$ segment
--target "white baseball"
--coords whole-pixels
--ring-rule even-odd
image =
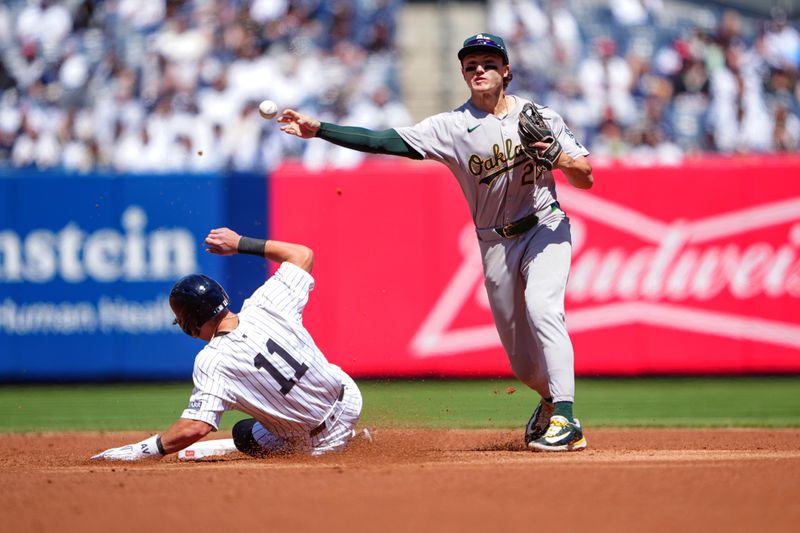
[[[277,106],[274,101],[268,100],[263,100],[259,105],[259,112],[261,116],[265,119],[272,119],[276,115],[278,110]]]

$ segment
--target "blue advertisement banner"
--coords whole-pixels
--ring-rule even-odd
[[[248,236],[267,237],[267,178],[259,175],[218,175],[78,176],[53,173],[18,173],[0,177],[0,382],[44,381],[190,379],[194,357],[203,342],[185,336],[173,322],[167,296],[176,279],[198,271],[217,279],[228,291],[236,310],[242,302],[264,279],[268,269],[263,259],[247,256],[221,257],[206,253],[202,242],[211,228],[226,226]]]

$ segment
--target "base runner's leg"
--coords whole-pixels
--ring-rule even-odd
[[[252,418],[238,421],[232,429],[233,440],[238,450],[246,454],[257,457],[277,453],[286,453],[288,445],[286,440],[273,434],[268,430],[259,422]]]
[[[236,448],[241,452],[250,455],[254,455],[259,451],[259,447],[252,433],[252,429],[256,422],[256,420],[251,418],[239,421],[232,427],[232,435]]]
[[[311,439],[311,454],[315,456],[330,452],[343,450],[351,440],[358,435],[355,429],[360,419],[363,403],[362,395],[355,381],[343,372],[342,382],[345,387],[341,408],[341,413],[331,427],[327,428],[318,435]],[[371,441],[371,434],[364,429],[363,436]]]

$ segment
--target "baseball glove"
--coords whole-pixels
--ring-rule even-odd
[[[525,154],[538,165],[548,170],[552,170],[562,151],[561,145],[555,138],[552,131],[541,114],[532,103],[526,103],[519,116],[518,132]],[[530,146],[537,142],[549,143],[548,147],[542,151]]]

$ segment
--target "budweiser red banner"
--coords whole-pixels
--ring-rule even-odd
[[[559,200],[572,222],[574,254],[567,294],[567,324],[575,346],[577,375],[790,373],[800,371],[800,158],[715,159],[666,168],[596,167],[594,188],[586,192],[571,187],[559,176]],[[316,250],[315,286],[304,321],[327,356],[356,376],[488,376],[511,375],[489,312],[474,229],[460,188],[443,165],[392,160],[376,160],[353,170],[313,173],[296,166],[283,167],[272,176],[270,212],[274,238],[306,243]]]

